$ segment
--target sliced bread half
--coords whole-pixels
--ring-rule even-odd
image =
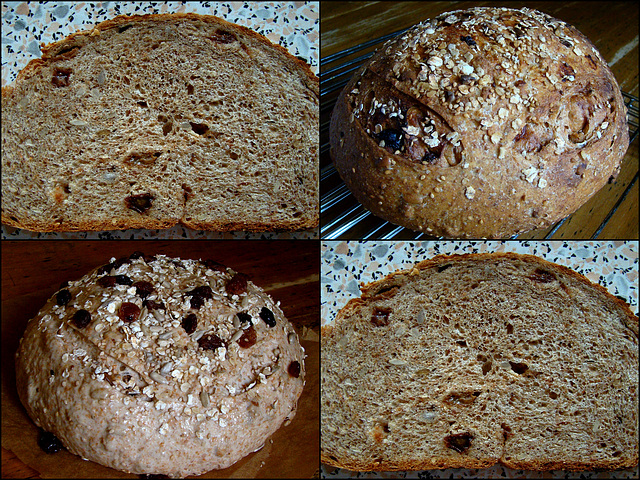
[[[2,89],[2,220],[5,224],[36,231],[65,231],[140,228],[166,228],[179,223],[195,229],[267,231],[315,228],[318,222],[318,80],[307,65],[254,31],[214,17],[191,14],[163,14],[115,18],[42,48],[42,58],[31,61],[20,73],[15,83]]]
[[[321,459],[328,464],[353,470],[408,470],[488,467],[498,462],[516,469],[552,470],[616,469],[638,465],[638,319],[624,302],[576,272],[533,256],[508,253],[439,256],[362,287],[362,297],[350,300],[331,324],[322,329]]]

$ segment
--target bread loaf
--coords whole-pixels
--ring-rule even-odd
[[[353,77],[338,98],[332,115],[330,133],[331,153],[336,169],[359,202],[377,216],[396,224],[437,236],[468,238],[499,238],[550,225],[575,211],[612,178],[616,178],[629,141],[624,101],[613,74],[594,46],[576,28],[536,10],[482,7],[446,13],[419,24],[382,46]]]
[[[294,417],[305,379],[304,351],[293,327],[287,320],[276,302],[244,275],[210,260],[201,261],[138,254],[116,260],[61,288],[28,324],[16,355],[16,378],[19,397],[31,419],[41,428],[56,435],[70,452],[112,468],[139,474],[162,474],[178,478],[227,467],[260,447],[285,422]]]
[[[13,85],[2,89],[2,220],[5,224],[36,231],[108,230],[134,228],[166,228],[179,223],[194,229],[267,231],[315,228],[318,221],[318,80],[305,63],[253,31],[212,16],[189,14],[163,14],[115,18],[42,48],[42,58],[30,62]]]
[[[625,303],[572,270],[529,255],[508,253],[437,256],[362,287],[362,296],[346,303],[332,324],[322,328],[321,455],[324,463],[353,470],[408,470],[454,468],[483,468],[498,463],[517,469],[538,470],[616,469],[638,465],[638,319]]]

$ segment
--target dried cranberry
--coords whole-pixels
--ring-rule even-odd
[[[471,46],[475,46],[476,44],[476,43],[472,38],[471,36],[461,36],[460,39],[468,45]]]
[[[208,38],[214,42],[214,43],[227,44],[237,41],[236,37],[233,33],[218,29]]]
[[[272,328],[276,326],[276,322],[275,317],[272,311],[265,307],[264,306],[261,310],[259,315],[268,327]]]
[[[192,290],[187,292],[186,295],[189,296],[196,296],[201,297],[205,299],[212,299],[212,291],[211,287],[207,286],[199,286]]]
[[[53,454],[59,451],[65,449],[62,443],[53,433],[44,431],[43,429],[39,428],[39,433],[37,442],[39,447],[47,454]]]
[[[551,272],[544,270],[538,267],[528,278],[533,281],[540,283],[549,283],[557,279],[555,275]]]
[[[102,275],[108,273],[112,270],[113,266],[113,263],[109,263],[100,267],[97,271],[98,276],[99,275]]]
[[[251,315],[246,312],[238,312],[237,315],[241,323],[250,323],[252,318]]]
[[[143,306],[147,307],[148,311],[163,309],[161,310],[166,310],[166,308],[162,301],[156,302],[152,300],[145,299],[143,302]]]
[[[126,323],[130,323],[136,321],[139,316],[141,311],[139,307],[135,304],[130,302],[125,302],[120,306],[119,313],[119,317],[122,321]]]
[[[113,262],[113,268],[116,269],[117,269],[121,266],[129,263],[130,261],[128,257],[122,257]]]
[[[147,210],[152,207],[152,201],[154,198],[151,194],[147,193],[142,193],[144,194],[132,195],[125,198],[125,204],[127,208],[135,211],[139,213],[143,213]]]
[[[205,267],[210,269],[214,271],[225,272],[226,272],[226,268],[224,265],[212,260],[207,259],[207,260],[202,261],[201,263],[203,263]]]
[[[427,151],[424,156],[421,160],[421,162],[426,162],[430,164],[433,164],[439,157],[440,156],[436,153],[431,151]]]
[[[63,68],[55,67],[53,73],[52,77],[51,82],[55,87],[67,87],[70,83],[70,75],[72,74],[72,70],[68,68]]]
[[[444,90],[445,101],[449,102],[450,103],[454,101],[455,100],[455,96],[453,92],[451,90],[445,89]]]
[[[217,348],[225,346],[224,342],[217,335],[213,334],[203,335],[198,341],[200,347],[205,350],[214,350]]]
[[[150,282],[142,280],[144,281],[139,281],[132,284],[133,287],[136,287],[137,293],[140,297],[144,299],[152,293],[154,292],[154,287]]]
[[[117,284],[122,285],[132,285],[133,282],[131,278],[126,275],[116,275],[115,278]]]
[[[251,326],[245,330],[241,336],[238,341],[239,346],[243,348],[248,348],[252,346],[256,343],[257,339],[256,333],[254,328]]]
[[[199,310],[202,306],[204,303],[204,299],[201,297],[197,296],[193,296],[190,301],[190,308]]]
[[[380,132],[377,136],[379,140],[383,140],[385,143],[385,147],[388,147],[395,151],[395,150],[399,150],[402,148],[404,141],[404,136],[402,131],[397,129],[387,129]]]
[[[383,307],[375,307],[371,319],[371,323],[377,327],[389,325],[389,316],[391,312],[391,308]]]
[[[65,305],[70,301],[72,297],[70,292],[68,292],[70,291],[65,289],[59,291],[56,296],[56,301],[57,305]]]
[[[98,285],[105,288],[112,287],[116,286],[116,277],[114,276],[103,276],[97,280]]]
[[[78,328],[85,328],[91,321],[91,314],[86,310],[82,309],[75,312],[72,318],[73,324]]]
[[[298,361],[294,361],[289,364],[287,371],[288,369],[288,373],[291,377],[298,378],[299,378],[301,371],[301,366],[299,362]]]
[[[225,288],[227,292],[231,295],[239,295],[246,292],[248,279],[247,275],[241,273],[237,273],[227,283]]]
[[[468,433],[461,433],[457,434],[448,435],[444,440],[445,446],[456,451],[460,453],[464,453],[471,445],[471,440],[474,438],[472,434]]]
[[[182,321],[182,326],[187,334],[191,334],[191,333],[195,332],[197,325],[197,318],[195,314],[188,314]]]

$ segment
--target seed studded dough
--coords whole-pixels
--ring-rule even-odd
[[[225,287],[237,276],[235,271],[218,264],[159,256],[115,260],[61,289],[72,294],[66,305],[60,305],[55,294],[28,325],[16,355],[17,383],[20,399],[36,424],[59,437],[68,450],[94,462],[133,473],[150,473],[181,477],[227,467],[261,447],[270,435],[295,414],[297,401],[304,387],[304,353],[294,329],[275,302],[265,292],[248,280],[244,292],[230,294]],[[126,301],[141,309],[137,319],[125,323],[120,317],[120,309]],[[81,329],[72,319],[78,310],[87,310],[91,316],[90,323]],[[211,299],[204,298],[199,309],[193,291],[198,287],[211,287]],[[114,275],[123,284],[102,287],[97,279]],[[155,290],[145,298],[135,282],[148,281]],[[205,339],[217,337],[221,346],[204,350]],[[269,327],[263,318],[266,308],[274,314],[275,326]],[[183,320],[192,313],[198,320],[194,330]],[[255,345],[249,340],[251,328],[255,333]],[[152,308],[162,303],[165,308]]]

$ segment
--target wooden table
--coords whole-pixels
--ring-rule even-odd
[[[64,475],[60,478],[102,477],[117,476],[124,478],[135,477],[88,462],[66,452],[46,456],[36,445],[36,429],[19,403],[15,386],[14,355],[26,324],[58,289],[62,281],[78,279],[93,268],[109,262],[110,258],[127,256],[138,250],[150,255],[159,253],[184,258],[210,258],[248,275],[255,284],[262,287],[277,301],[300,335],[307,354],[306,362],[307,372],[305,389],[298,405],[298,411],[292,423],[273,434],[273,444],[268,442],[264,449],[247,457],[228,469],[207,474],[202,478],[238,477],[275,478],[285,475],[296,477],[311,477],[319,466],[319,303],[319,242],[298,240],[286,241],[198,241],[2,241],[2,478],[44,478],[62,474],[61,468],[74,469],[74,477]]]
[[[461,2],[325,2],[321,3],[321,58],[385,35],[407,28],[423,20],[447,11],[478,6],[502,6],[514,8],[525,6],[540,10],[574,25],[594,43],[609,64],[623,91],[638,96],[638,4],[633,2],[535,2],[501,1],[482,3],[465,1]],[[638,169],[638,139],[631,144],[623,162],[622,171],[615,184],[607,185],[565,222],[555,233],[552,238],[563,239],[584,239],[591,238],[637,175]],[[597,238],[606,239],[639,239],[638,216],[638,200],[639,184],[637,180]],[[321,98],[321,125],[328,123],[330,107],[334,102],[338,92],[334,92]],[[519,238],[544,238],[550,229],[523,234]],[[321,168],[331,163],[327,151],[321,156]],[[321,146],[328,141],[328,131],[321,128]],[[407,230],[393,238],[412,238],[413,233]],[[339,238],[357,238],[360,231]],[[369,49],[361,51],[349,58],[366,53]],[[328,68],[325,64],[321,69],[321,74]]]

